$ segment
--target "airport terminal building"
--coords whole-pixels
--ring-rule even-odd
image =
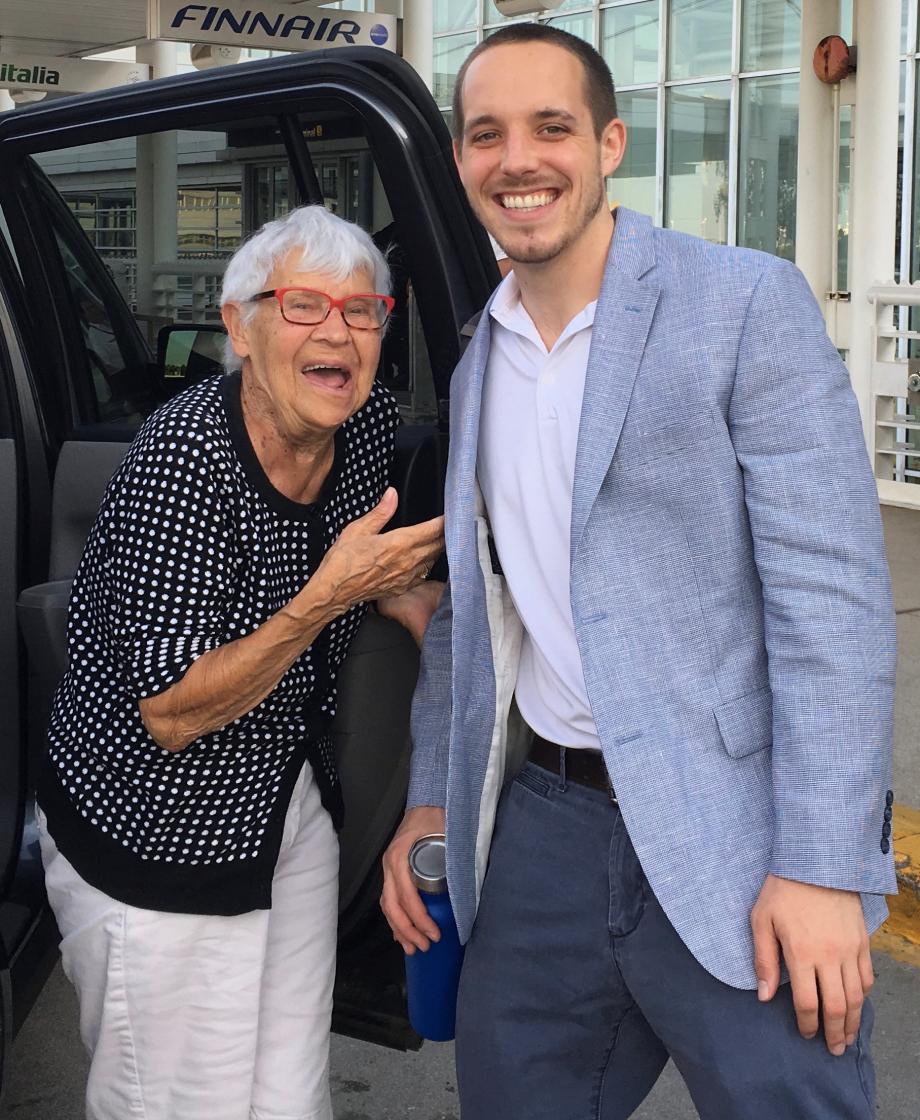
[[[0,0],[0,105],[9,111],[36,98],[178,73],[197,67],[231,66],[277,51],[327,49],[356,42],[403,53],[425,80],[447,118],[455,74],[472,46],[511,19],[540,19],[595,44],[611,65],[630,139],[626,159],[609,184],[609,199],[650,214],[657,223],[720,243],[754,247],[798,262],[823,307],[830,335],[848,362],[884,502],[920,506],[920,363],[912,360],[920,335],[920,220],[917,149],[920,0],[548,0],[530,5],[512,0],[353,0],[339,3],[185,4],[167,0],[90,1],[73,9],[59,0]],[[104,259],[140,321],[213,320],[223,263],[243,236],[300,201],[282,135],[216,124],[213,130],[164,133],[46,151],[38,161]],[[342,118],[321,113],[297,123],[307,141],[319,191],[326,205],[384,237],[393,218],[365,135]],[[418,373],[423,347],[411,330],[412,369],[403,376],[404,407],[417,419],[434,409]],[[816,48],[830,36],[840,40],[817,57],[823,80],[816,76]]]

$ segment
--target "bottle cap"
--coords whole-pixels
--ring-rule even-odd
[[[430,834],[422,837],[413,844],[409,854],[409,867],[412,880],[417,889],[432,894],[441,894],[447,892],[445,835],[441,834]]]

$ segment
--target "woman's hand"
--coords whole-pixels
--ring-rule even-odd
[[[298,599],[304,596],[313,602],[319,594],[333,618],[358,603],[403,594],[421,583],[444,548],[444,517],[439,517],[420,524],[394,530],[383,535],[381,531],[396,511],[398,499],[395,491],[391,486],[373,511],[347,525],[330,549],[316,572],[291,605],[296,609]]]
[[[437,608],[446,585],[438,581],[424,581],[401,595],[392,595],[379,598],[376,605],[379,614],[398,622],[410,632],[419,647],[421,647],[425,631],[430,620]]]

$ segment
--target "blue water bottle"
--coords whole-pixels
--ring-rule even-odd
[[[460,943],[457,928],[447,890],[445,840],[444,834],[430,834],[416,841],[409,854],[410,874],[430,915],[441,932],[440,941],[431,942],[427,951],[417,950],[406,957],[409,1020],[414,1030],[425,1039],[433,1041],[449,1041],[454,1038],[457,991],[464,950]]]

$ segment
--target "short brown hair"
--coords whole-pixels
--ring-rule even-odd
[[[458,144],[462,144],[464,125],[464,115],[462,103],[462,87],[468,69],[474,60],[486,51],[498,46],[515,43],[540,42],[560,47],[575,55],[582,64],[585,78],[586,98],[591,114],[596,136],[599,138],[610,121],[618,116],[614,83],[611,73],[604,59],[596,49],[578,37],[551,25],[525,22],[502,27],[476,46],[464,61],[457,76],[452,99],[452,133]]]

